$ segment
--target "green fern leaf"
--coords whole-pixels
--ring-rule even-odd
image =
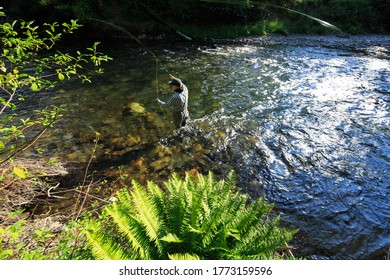
[[[117,247],[114,241],[99,231],[100,227],[97,223],[93,223],[95,224],[90,225],[90,229],[86,232],[86,236],[88,241],[92,248],[92,252],[96,259],[105,260],[112,260],[129,259],[130,257],[126,255],[124,251],[121,247]]]
[[[164,241],[170,243],[181,243],[184,241],[182,240],[175,235],[175,234],[170,233],[165,236],[159,239],[162,241]]]
[[[158,219],[158,215],[155,207],[147,193],[137,182],[133,181],[133,190],[131,191],[131,195],[133,199],[133,204],[136,209],[137,214],[137,218],[142,224],[145,228],[147,234],[151,241],[154,242],[160,255],[164,255],[165,253],[164,247],[159,238],[159,234],[160,222]]]
[[[200,260],[200,257],[198,256],[199,255],[186,253],[182,254],[177,253],[175,254],[170,254],[168,255],[170,260]]]
[[[106,209],[107,213],[111,216],[119,231],[125,236],[127,240],[131,245],[134,250],[139,253],[141,259],[152,259],[152,252],[151,254],[148,244],[148,240],[141,239],[142,233],[139,233],[139,225],[138,221],[130,216],[125,214],[126,213],[117,203],[113,203],[108,207]]]

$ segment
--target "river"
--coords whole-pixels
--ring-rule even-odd
[[[388,255],[390,243],[390,36],[373,35],[344,38],[329,36],[270,36],[230,41],[176,42],[148,42],[142,47],[125,40],[101,43],[102,50],[115,59],[105,66],[105,75],[93,77],[93,84],[70,83],[43,96],[39,103],[65,104],[66,114],[40,144],[42,150],[67,162],[87,162],[92,152],[96,131],[100,133],[96,161],[108,177],[118,174],[118,165],[122,166],[120,172],[143,183],[147,180],[163,180],[173,172],[191,171],[205,173],[211,170],[221,177],[231,169],[235,170],[239,189],[254,198],[264,197],[271,202],[285,224],[300,229],[293,243],[297,255],[315,259],[382,259]],[[176,131],[171,123],[169,111],[159,107],[155,101],[157,97],[165,101],[169,99],[168,75],[163,68],[182,79],[188,87],[190,94],[189,108],[192,121],[188,127]],[[158,57],[157,76],[155,59],[150,51]]]

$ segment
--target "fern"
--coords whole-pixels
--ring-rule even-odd
[[[199,256],[194,254],[185,253],[183,254],[175,254],[169,255],[169,259],[172,260],[200,260]]]
[[[163,246],[159,238],[160,220],[157,218],[158,216],[157,210],[150,197],[150,193],[147,193],[137,182],[133,182],[133,189],[131,193],[133,200],[133,205],[136,209],[136,217],[139,222],[144,228],[147,235],[150,241],[154,243],[158,251],[159,255],[164,255],[165,251]]]
[[[227,180],[216,181],[214,176],[210,172],[207,176],[199,175],[196,179],[187,174],[183,181],[175,173],[164,185],[164,189],[149,181],[146,188],[133,181],[131,190],[123,190],[118,193],[118,201],[106,206],[105,211],[106,215],[101,217],[99,222],[92,222],[87,233],[87,238],[95,258],[100,259],[262,259],[271,258],[277,254],[277,249],[284,246],[292,238],[294,231],[279,227],[279,219],[266,219],[272,206],[261,199],[248,203],[248,197],[235,190],[235,181],[233,173],[229,174]]]
[[[118,230],[121,234],[132,247],[134,252],[138,253],[142,259],[147,259],[151,258],[151,254],[148,248],[149,243],[147,239],[143,237],[143,233],[140,229],[138,221],[129,215],[126,211],[128,208],[123,207],[119,207],[115,202],[111,206],[106,208],[108,215],[110,215]]]
[[[127,259],[131,259],[131,256],[125,253],[124,250],[115,243],[114,240],[110,240],[107,236],[100,234],[93,234],[87,230],[86,235],[91,246],[92,250],[94,256],[99,259],[114,260]]]

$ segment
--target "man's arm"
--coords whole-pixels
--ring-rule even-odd
[[[167,103],[162,101],[158,98],[156,100],[158,104],[162,106],[166,106]]]
[[[176,93],[174,93],[169,100],[170,101],[165,102],[161,101],[162,100],[157,99],[158,104],[165,107],[169,107],[173,106],[180,107],[181,105],[181,100],[180,96]]]

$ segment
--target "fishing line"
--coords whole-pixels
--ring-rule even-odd
[[[158,56],[155,56],[156,62],[156,68],[155,66],[156,72],[156,96],[158,100],[159,94],[159,80],[158,75],[159,65],[159,61],[157,57]],[[162,106],[160,104],[160,108],[164,115],[167,120],[167,116]],[[168,70],[165,69],[168,74],[170,75],[168,71]]]
[[[157,99],[159,96],[159,85],[158,87],[159,81],[158,76],[159,64],[159,60],[158,58],[152,50],[146,48],[139,39],[130,32],[125,29],[110,22],[98,19],[92,18],[88,18],[91,20],[97,21],[106,24],[123,32],[128,35],[131,39],[135,40],[135,41],[155,58],[156,64],[155,69],[156,67],[156,93]],[[172,76],[163,63],[160,63],[162,67],[168,75]],[[168,117],[167,116],[162,106],[160,104],[160,107],[165,117],[166,118]]]
[[[301,15],[310,19],[317,22],[323,26],[327,28],[331,29],[335,31],[343,36],[349,37],[349,35],[345,33],[340,29],[330,23],[315,17],[289,8],[274,4],[266,2],[262,2],[252,1],[252,5],[257,7],[264,8],[268,6],[276,8],[285,10],[289,12],[295,13]],[[213,3],[226,4],[230,4],[235,5],[240,4],[235,1],[231,0],[201,0],[199,1]]]

